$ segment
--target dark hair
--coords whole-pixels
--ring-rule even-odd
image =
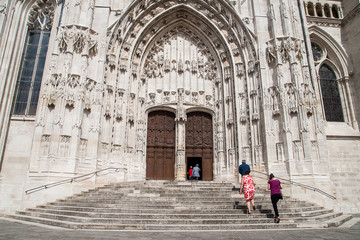
[[[249,175],[250,171],[246,170],[244,173],[244,175]]]
[[[269,175],[269,179],[273,179],[274,178],[274,174],[272,173]]]

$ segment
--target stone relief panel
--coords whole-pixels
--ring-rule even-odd
[[[86,27],[74,25],[64,26],[60,27],[59,32],[57,38],[58,49],[60,53],[73,53],[91,56],[97,55],[98,51],[98,34],[94,31]]]
[[[213,93],[213,83],[218,78],[219,70],[212,54],[202,41],[196,34],[188,28],[179,26],[162,35],[150,50],[145,61],[142,75],[147,79],[148,103],[153,105],[155,100],[153,94],[161,94],[161,99],[160,103],[166,104],[178,100],[175,98],[171,98],[171,92],[177,93],[177,89],[184,89],[185,94],[190,98],[184,97],[184,100],[197,105],[214,105],[211,101],[214,98]]]

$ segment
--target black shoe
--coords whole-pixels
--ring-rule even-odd
[[[255,204],[253,207],[253,210],[256,210]]]
[[[280,222],[280,218],[278,216],[276,219],[276,223],[279,223]]]

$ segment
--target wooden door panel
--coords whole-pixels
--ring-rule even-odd
[[[175,116],[173,113],[165,111],[156,111],[149,113],[148,119],[148,126],[147,149],[147,164],[146,177],[147,179],[164,180],[174,180],[175,158]]]
[[[192,112],[187,115],[186,130],[186,158],[191,157],[202,157],[202,180],[213,180],[213,138],[212,123],[212,119],[211,115],[206,113],[200,112]]]

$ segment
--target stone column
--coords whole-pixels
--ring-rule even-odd
[[[179,181],[183,181],[186,180],[186,171],[185,146],[185,129],[186,131],[185,125],[187,118],[187,117],[185,109],[183,105],[184,98],[183,93],[184,95],[184,89],[179,87],[178,92],[178,101],[175,122],[176,120],[176,137],[175,170],[175,179]]]
[[[182,181],[186,180],[186,173],[185,144],[185,121],[177,119],[176,124],[176,135],[177,137],[175,159],[175,180]]]

